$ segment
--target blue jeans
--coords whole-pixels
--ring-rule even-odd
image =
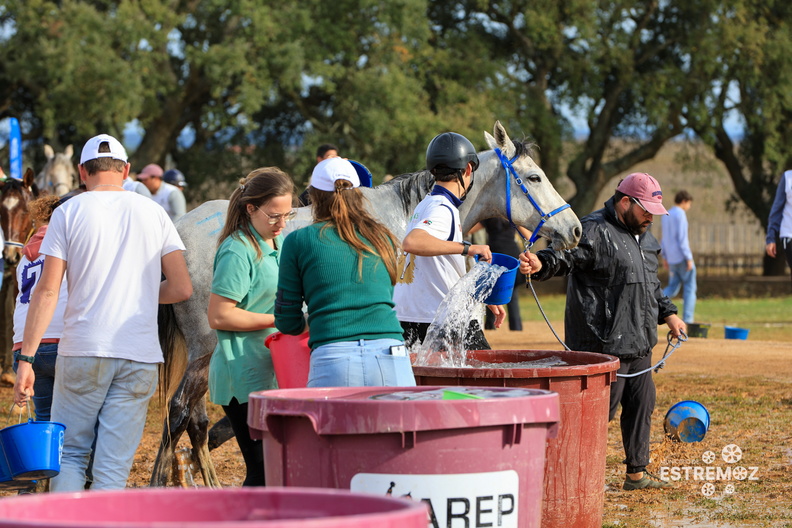
[[[317,347],[311,353],[308,387],[340,387],[385,386],[403,387],[416,385],[409,356],[392,356],[390,346],[405,345],[402,341],[391,339],[379,339],[332,343]]]
[[[92,490],[125,488],[136,450],[142,437],[149,401],[157,386],[157,365],[113,358],[80,357],[58,356],[52,410],[52,419],[66,426],[60,474],[51,480],[52,492],[83,491],[92,444],[96,438],[94,457]]]
[[[55,375],[55,366],[57,357],[58,347],[58,343],[47,343],[39,346],[36,352],[33,367],[33,371],[35,375],[35,379],[33,387],[34,393],[32,400],[35,407],[36,420],[41,421],[50,421],[50,415]],[[13,352],[13,371],[17,373],[18,360],[21,350],[17,350]]]
[[[683,314],[682,318],[686,324],[695,322],[694,316],[696,301],[696,293],[697,289],[696,278],[696,269],[695,264],[691,270],[687,270],[687,262],[683,262],[676,264],[669,264],[669,283],[663,292],[667,297],[672,298],[682,289],[683,303]]]

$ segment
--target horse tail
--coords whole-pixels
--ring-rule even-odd
[[[158,330],[160,345],[163,353],[164,361],[159,367],[159,400],[166,420],[168,416],[168,403],[178,387],[184,375],[188,361],[187,348],[185,338],[179,327],[172,304],[160,304],[158,311]]]

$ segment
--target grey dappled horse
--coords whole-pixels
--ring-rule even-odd
[[[78,173],[72,161],[73,151],[72,144],[65,148],[63,153],[55,153],[53,148],[49,145],[45,145],[44,150],[47,161],[41,172],[36,177],[36,183],[39,189],[53,195],[62,196],[78,186]]]
[[[176,226],[187,249],[186,258],[194,289],[193,296],[188,300],[160,310],[160,333],[166,364],[161,380],[166,386],[162,392],[169,400],[168,413],[150,485],[166,486],[171,479],[174,451],[181,435],[187,431],[205,483],[213,487],[220,486],[207,447],[208,421],[204,397],[207,390],[209,361],[217,342],[215,331],[209,327],[207,315],[217,238],[221,230],[228,205],[227,199],[204,203],[178,220]],[[566,204],[554,189],[541,169],[530,156],[530,150],[523,145],[512,142],[500,122],[495,122],[494,136],[484,133],[491,150],[479,154],[480,162],[473,185],[460,209],[463,232],[467,232],[478,222],[487,218],[507,216],[507,197],[510,202],[511,217],[515,224],[532,230],[543,220],[536,208],[556,212]],[[360,188],[367,198],[370,212],[387,226],[400,240],[404,237],[408,220],[417,205],[431,190],[435,180],[426,170],[415,173],[402,175],[373,189]],[[553,215],[545,215],[539,234],[550,240],[554,249],[573,248],[581,236],[581,224],[570,208]],[[499,149],[512,166],[535,202],[535,206],[515,181],[507,188],[506,178],[511,178],[494,149]],[[301,208],[286,230],[294,230],[311,222],[310,208]],[[170,392],[180,378],[180,383],[170,398]]]

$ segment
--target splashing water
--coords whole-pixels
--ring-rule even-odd
[[[489,295],[498,279],[508,268],[479,261],[453,286],[440,305],[427,333],[426,339],[417,351],[416,365],[452,367],[466,367],[466,349],[464,345],[474,311]]]

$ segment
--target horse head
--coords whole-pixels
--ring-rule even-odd
[[[53,149],[50,145],[45,145],[44,150],[47,161],[42,170],[36,178],[36,182],[39,188],[57,196],[63,196],[77,186],[78,180],[77,172],[71,159],[73,155],[73,148],[71,144],[65,148],[63,153],[55,153]]]
[[[5,241],[3,251],[3,257],[9,266],[15,266],[20,260],[22,253],[22,248],[33,231],[33,226],[28,209],[28,203],[39,196],[39,191],[34,181],[34,174],[31,168],[27,168],[22,181],[7,178],[0,183],[0,224],[2,228]]]
[[[467,232],[478,222],[491,217],[503,217],[511,220],[514,224],[533,231],[538,229],[536,236],[541,236],[550,240],[553,248],[558,250],[576,247],[582,233],[580,221],[552,185],[543,170],[537,165],[532,156],[532,145],[512,141],[501,123],[497,121],[494,126],[493,136],[485,132],[485,138],[491,150],[479,154],[480,165],[474,176],[474,182],[460,211],[463,232]]]

